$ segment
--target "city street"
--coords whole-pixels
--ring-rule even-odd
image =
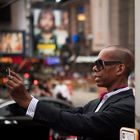
[[[85,91],[78,89],[80,90],[74,90],[73,93],[72,97],[72,101],[75,106],[80,106],[85,104],[89,102],[88,101],[92,100],[98,97],[98,93],[94,92]]]

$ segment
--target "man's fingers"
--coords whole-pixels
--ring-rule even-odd
[[[8,76],[8,81],[11,81],[15,83],[16,84],[21,83],[21,79],[20,81],[17,77],[12,76]]]
[[[9,80],[8,80],[6,85],[12,87],[14,87],[18,85],[11,79]]]
[[[14,76],[15,77],[19,80],[22,81],[22,79],[19,75],[14,72],[15,71],[10,70],[10,76]]]

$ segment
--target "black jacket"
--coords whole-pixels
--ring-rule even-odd
[[[124,91],[118,94],[111,96],[100,109],[99,111],[95,113],[96,108],[100,102],[100,100],[98,99],[93,100],[83,107],[73,108],[75,109],[70,110],[58,109],[54,107],[39,101],[36,108],[34,119],[40,122],[45,123],[51,127],[57,129],[61,131],[68,132],[69,134],[76,135],[82,137],[82,139],[91,140],[101,140],[105,139],[110,140],[119,140],[119,132],[121,127],[127,127],[134,128],[134,109],[134,98],[132,90],[130,89],[131,90]]]

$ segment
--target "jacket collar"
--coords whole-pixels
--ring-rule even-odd
[[[133,96],[133,90],[131,89],[127,89],[129,90],[122,91],[117,94],[115,94],[108,98],[107,100],[99,110],[98,112],[100,112],[104,110],[110,103],[114,103],[121,99],[129,96]]]

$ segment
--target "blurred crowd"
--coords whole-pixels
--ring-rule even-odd
[[[26,71],[20,71],[18,67],[19,75],[21,75],[23,79],[27,89],[28,89],[29,93],[37,97],[43,96],[47,96],[55,98],[59,98],[59,99],[67,101],[70,103],[72,103],[71,97],[72,97],[74,93],[73,91],[79,89],[85,91],[92,91],[96,92],[97,90],[91,73],[81,73],[77,71],[71,71],[69,66],[63,67],[54,67],[53,69],[46,66],[40,63],[39,64],[41,65],[37,66],[38,67],[31,65],[34,67],[32,68],[30,67],[28,71],[28,69],[23,67],[21,68],[19,68]],[[8,91],[4,85],[3,84],[0,88],[0,98],[7,99],[9,99]],[[15,69],[14,67],[14,71],[17,71],[16,67]]]
[[[105,89],[103,88],[98,88],[95,83],[93,76],[93,73],[91,72],[80,73],[79,71],[71,71],[70,66],[61,67],[57,67],[51,68],[47,67],[39,62],[39,65],[36,66],[32,65],[30,66],[33,66],[28,69],[23,67],[22,68],[18,67],[19,74],[22,75],[25,85],[26,85],[29,92],[31,94],[37,97],[44,96],[53,97],[51,98],[56,98],[72,103],[72,97],[76,92],[73,91],[79,90],[79,89],[83,91],[88,92],[98,93],[99,95],[105,91]],[[9,99],[9,96],[7,92],[8,92],[4,85],[3,85],[1,86],[0,87],[0,98],[3,99]],[[135,78],[134,73],[132,73],[129,78],[128,81],[128,85],[133,88],[134,91],[135,89]],[[27,69],[25,70],[27,71],[20,71],[19,68],[23,70]],[[16,67],[13,69],[17,71]],[[27,66],[29,67],[29,63]]]

